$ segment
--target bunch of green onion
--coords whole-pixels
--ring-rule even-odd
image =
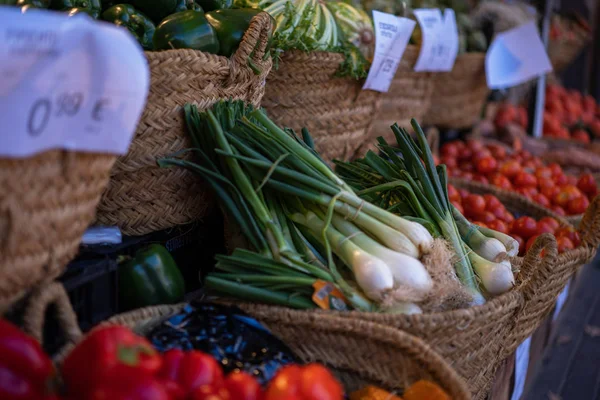
[[[229,216],[234,220],[249,244],[249,249],[235,249],[231,255],[217,257],[216,271],[206,278],[205,284],[210,289],[247,300],[279,304],[297,308],[313,308],[317,306],[312,300],[315,282],[326,281],[342,292],[349,307],[360,310],[397,312],[406,309],[407,302],[395,301],[395,291],[409,288],[416,302],[431,291],[433,284],[429,274],[419,259],[430,250],[434,237],[418,222],[410,221],[360,198],[343,180],[334,173],[313,148],[309,132],[302,130],[302,139],[291,129],[282,129],[272,122],[262,110],[250,107],[239,101],[218,103],[210,110],[199,112],[193,104],[184,107],[187,126],[194,148],[187,150],[195,153],[197,162],[171,158],[159,160],[159,166],[183,166],[199,174],[211,185]]]
[[[447,175],[445,165],[435,165],[425,135],[414,118],[411,122],[417,138],[416,142],[407,132],[396,125],[392,126],[398,147],[392,147],[382,138],[378,138],[378,146],[383,156],[379,156],[370,150],[364,158],[350,163],[336,161],[336,170],[341,177],[356,190],[360,197],[392,212],[400,214],[427,227],[435,237],[441,236],[449,242],[455,254],[454,263],[457,276],[474,297],[476,303],[485,301],[480,294],[480,290],[496,296],[507,291],[514,285],[514,276],[508,257],[517,255],[518,249],[518,242],[509,236],[493,230],[479,227],[467,221],[450,203],[447,191]],[[398,149],[402,157],[398,156]]]

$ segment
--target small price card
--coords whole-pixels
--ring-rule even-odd
[[[141,47],[125,29],[103,22],[98,22],[84,15],[70,17],[63,13],[39,10],[23,13],[17,8],[0,6],[0,110],[0,157],[26,157],[46,150],[57,149],[125,154],[142,112],[149,89],[149,69]]]
[[[414,13],[420,26],[422,34],[422,41],[420,54],[415,66],[414,70],[418,72],[444,72],[451,71],[454,65],[459,49],[459,39],[455,13],[452,9],[445,9],[444,14],[438,9],[415,9]]]
[[[518,85],[552,71],[552,66],[534,21],[532,21],[515,28],[498,34],[491,44],[486,56],[485,66],[488,88],[493,89],[502,89]]]
[[[373,11],[373,18],[375,27],[376,41],[375,55],[370,70],[363,88],[381,92],[387,92],[398,67],[411,35],[416,23],[409,19],[395,16],[391,14],[375,11]]]

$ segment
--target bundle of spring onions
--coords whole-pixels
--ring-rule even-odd
[[[441,236],[447,240],[455,254],[454,263],[456,273],[461,282],[474,293],[479,290],[490,295],[497,295],[508,291],[514,284],[514,275],[508,257],[517,255],[519,247],[518,242],[507,235],[490,229],[480,227],[469,222],[450,203],[447,192],[447,175],[445,165],[435,165],[423,131],[414,118],[411,122],[417,137],[416,142],[407,132],[396,125],[392,126],[397,142],[397,148],[392,147],[382,138],[378,138],[378,147],[382,153],[381,157],[370,151],[364,158],[349,163],[336,161],[336,171],[356,192],[362,198],[391,212],[399,214],[410,220],[417,221],[428,228],[434,236]]]
[[[188,168],[201,176],[212,186],[229,217],[233,219],[248,242],[248,248],[236,248],[231,255],[217,257],[216,271],[206,278],[205,285],[210,289],[246,300],[278,304],[298,308],[316,308],[315,291],[323,283],[330,285],[329,291],[340,291],[345,307],[367,311],[404,312],[419,309],[414,304],[429,294],[433,285],[432,280],[421,260],[431,249],[434,237],[420,224],[403,218],[362,199],[324,163],[312,146],[312,140],[306,130],[302,130],[302,139],[292,130],[279,128],[261,109],[254,109],[240,101],[219,102],[210,110],[199,112],[193,104],[184,106],[187,127],[193,143],[196,163],[176,158],[161,159],[158,164],[164,167],[178,166]]]

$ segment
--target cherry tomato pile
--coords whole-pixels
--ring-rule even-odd
[[[592,96],[583,96],[579,91],[569,90],[557,85],[547,85],[546,90],[546,98],[543,125],[543,136],[562,139],[570,139],[583,143],[590,143],[592,138],[600,138],[600,107]],[[515,123],[526,129],[528,124],[526,107],[517,107],[505,102],[497,110],[494,123],[497,128],[502,128],[511,123]]]
[[[188,351],[173,349],[162,354],[157,351],[146,338],[137,335],[127,328],[120,326],[109,326],[95,329],[69,353],[62,365],[63,388],[58,388],[56,371],[50,359],[36,341],[8,322],[0,319],[0,398],[14,400],[116,400],[120,399],[137,400],[343,400],[343,387],[324,366],[317,364],[301,365],[287,365],[279,369],[265,390],[253,376],[236,370],[225,376],[221,366],[211,355],[196,350]]]
[[[453,205],[471,222],[509,235],[519,242],[520,248],[519,254],[523,255],[531,246],[539,235],[543,233],[550,233],[556,236],[559,253],[579,246],[580,240],[578,232],[573,227],[561,227],[556,219],[549,217],[542,218],[538,221],[528,216],[516,218],[508,211],[498,198],[490,194],[482,195],[473,194],[463,189],[457,189],[449,183],[448,188],[449,198]]]
[[[558,164],[550,164],[546,166],[539,158],[533,156],[525,150],[516,151],[509,155],[505,148],[497,144],[485,145],[476,139],[466,142],[456,141],[444,144],[440,150],[440,162],[446,165],[450,176],[491,184],[502,189],[516,192],[549,209],[562,216],[569,215],[578,215],[584,213],[590,202],[599,192],[594,177],[590,174],[583,174],[578,178],[566,174]]]

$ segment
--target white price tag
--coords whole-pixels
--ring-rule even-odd
[[[127,31],[111,24],[95,21],[84,15],[69,17],[64,13],[36,10],[22,14],[18,8],[0,6],[0,125],[2,129],[0,136],[0,157],[25,157],[45,150],[62,148],[71,150],[125,154],[143,109],[149,89],[149,69],[141,48]]]
[[[369,89],[381,92],[387,92],[398,67],[411,35],[416,23],[412,20],[377,11],[373,11],[373,19],[375,28],[376,40],[376,45],[374,58],[363,89]]]
[[[458,31],[455,14],[452,9],[445,9],[443,16],[440,9],[415,9],[414,13],[420,26],[422,34],[422,41],[420,54],[415,66],[414,70],[418,72],[444,72],[451,71],[454,65],[459,49],[459,40]]]
[[[515,28],[498,34],[491,44],[486,56],[485,66],[488,88],[493,89],[501,89],[515,86],[552,71],[552,67],[534,20]]]

